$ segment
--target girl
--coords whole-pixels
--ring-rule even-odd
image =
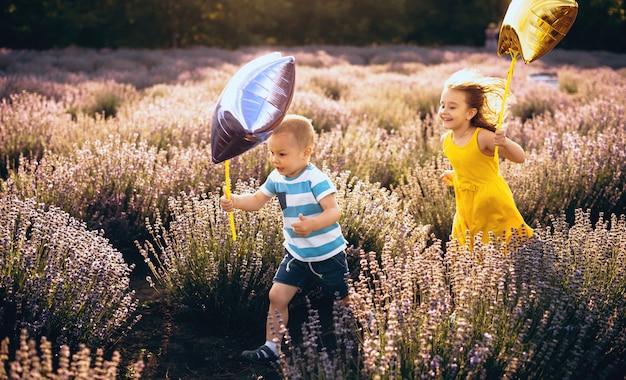
[[[466,69],[456,72],[444,84],[438,115],[446,131],[442,137],[443,151],[454,169],[445,171],[440,177],[447,185],[454,186],[456,205],[451,237],[464,243],[468,232],[470,239],[482,231],[482,243],[488,243],[490,232],[509,241],[514,231],[526,236],[531,236],[534,232],[524,221],[515,204],[511,190],[499,172],[497,161],[493,159],[496,151],[504,158],[516,163],[523,163],[525,159],[525,152],[518,144],[506,137],[504,129],[496,130],[498,115],[496,111],[498,105],[502,103],[505,87],[504,79],[482,76],[474,71]]]

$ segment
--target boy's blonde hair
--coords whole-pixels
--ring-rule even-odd
[[[285,116],[281,123],[277,126],[275,128],[272,133],[274,135],[286,133],[293,133],[299,147],[304,148],[308,146],[313,146],[315,134],[315,131],[313,126],[311,120],[299,115],[291,114]]]
[[[504,79],[500,78],[484,76],[477,71],[472,69],[463,69],[454,73],[444,84],[444,88],[459,90],[465,92],[466,96],[466,100],[470,108],[476,108],[478,112],[471,121],[472,125],[494,131],[496,130],[499,114],[502,106],[503,96],[506,88]],[[506,117],[507,113],[507,108],[516,101],[510,90],[507,94],[507,102],[503,116],[503,121]]]

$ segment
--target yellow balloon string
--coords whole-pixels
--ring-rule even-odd
[[[230,180],[229,167],[229,160],[225,160],[225,185],[224,192],[227,198],[227,199],[231,199],[231,195],[230,188],[231,184]],[[231,230],[233,241],[236,241],[236,232],[235,227],[234,216],[233,211],[229,212],[229,219]]]
[[[497,130],[501,129],[503,121],[504,114],[506,106],[506,101],[509,90],[514,68],[518,54],[519,53],[515,52],[511,54],[511,58],[512,57],[505,86],[504,95],[503,93],[501,109],[498,118],[496,129]],[[494,161],[498,164],[498,146],[496,146],[494,150]]]

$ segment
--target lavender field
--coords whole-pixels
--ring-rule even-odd
[[[513,191],[520,212],[537,233],[531,243],[506,245],[496,237],[470,251],[448,238],[454,211],[454,194],[438,177],[449,165],[440,148],[441,128],[435,116],[443,83],[451,73],[468,66],[488,75],[506,77],[511,59],[473,48],[449,47],[435,49],[410,46],[349,47],[309,46],[224,50],[204,48],[177,50],[92,50],[72,48],[39,52],[0,50],[0,340],[0,379],[132,378],[229,379],[272,378],[297,379],[501,379],[626,379],[626,108],[626,56],[601,52],[553,51],[537,62],[516,64],[510,88],[517,98],[506,125],[508,136],[524,147],[528,159],[521,165],[501,161],[500,169]],[[281,210],[273,201],[258,213],[234,212],[238,240],[232,241],[227,216],[218,206],[225,179],[223,165],[211,163],[211,122],[217,99],[229,79],[245,62],[274,50],[296,58],[296,89],[289,111],[311,118],[318,134],[313,161],[334,179],[343,213],[340,222],[349,244],[351,310],[329,306],[314,289],[294,301],[294,311],[303,310],[302,317],[290,319],[279,374],[254,368],[198,343],[195,350],[216,360],[202,366],[189,358],[172,368],[173,341],[184,328],[197,342],[215,339],[237,352],[262,343],[269,287],[282,254]],[[230,175],[236,193],[256,190],[271,169],[264,144],[231,160]],[[168,319],[154,329],[153,317]],[[543,72],[551,74],[552,82],[541,80]]]

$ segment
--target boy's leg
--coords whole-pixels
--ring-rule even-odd
[[[289,304],[298,291],[297,287],[277,282],[274,282],[269,293],[269,299],[270,303],[266,325],[266,341],[273,342],[280,346],[282,339],[282,334],[280,334],[281,324],[287,327],[288,317],[288,310]]]
[[[255,350],[246,350],[242,352],[242,357],[251,362],[275,367],[277,364],[279,349],[282,340],[281,327],[281,323],[286,326],[288,319],[288,307],[289,303],[299,289],[297,287],[276,282],[275,281],[269,293],[270,305],[266,322],[266,342]]]
[[[278,358],[278,347],[281,343],[282,339],[280,332],[280,326],[282,322],[286,327],[288,320],[288,309],[289,303],[306,282],[306,274],[301,272],[297,260],[287,253],[280,265],[274,278],[274,282],[269,293],[269,298],[270,304],[266,321],[266,342],[256,349],[243,351],[241,356],[249,361],[259,364],[268,365],[276,367]]]

